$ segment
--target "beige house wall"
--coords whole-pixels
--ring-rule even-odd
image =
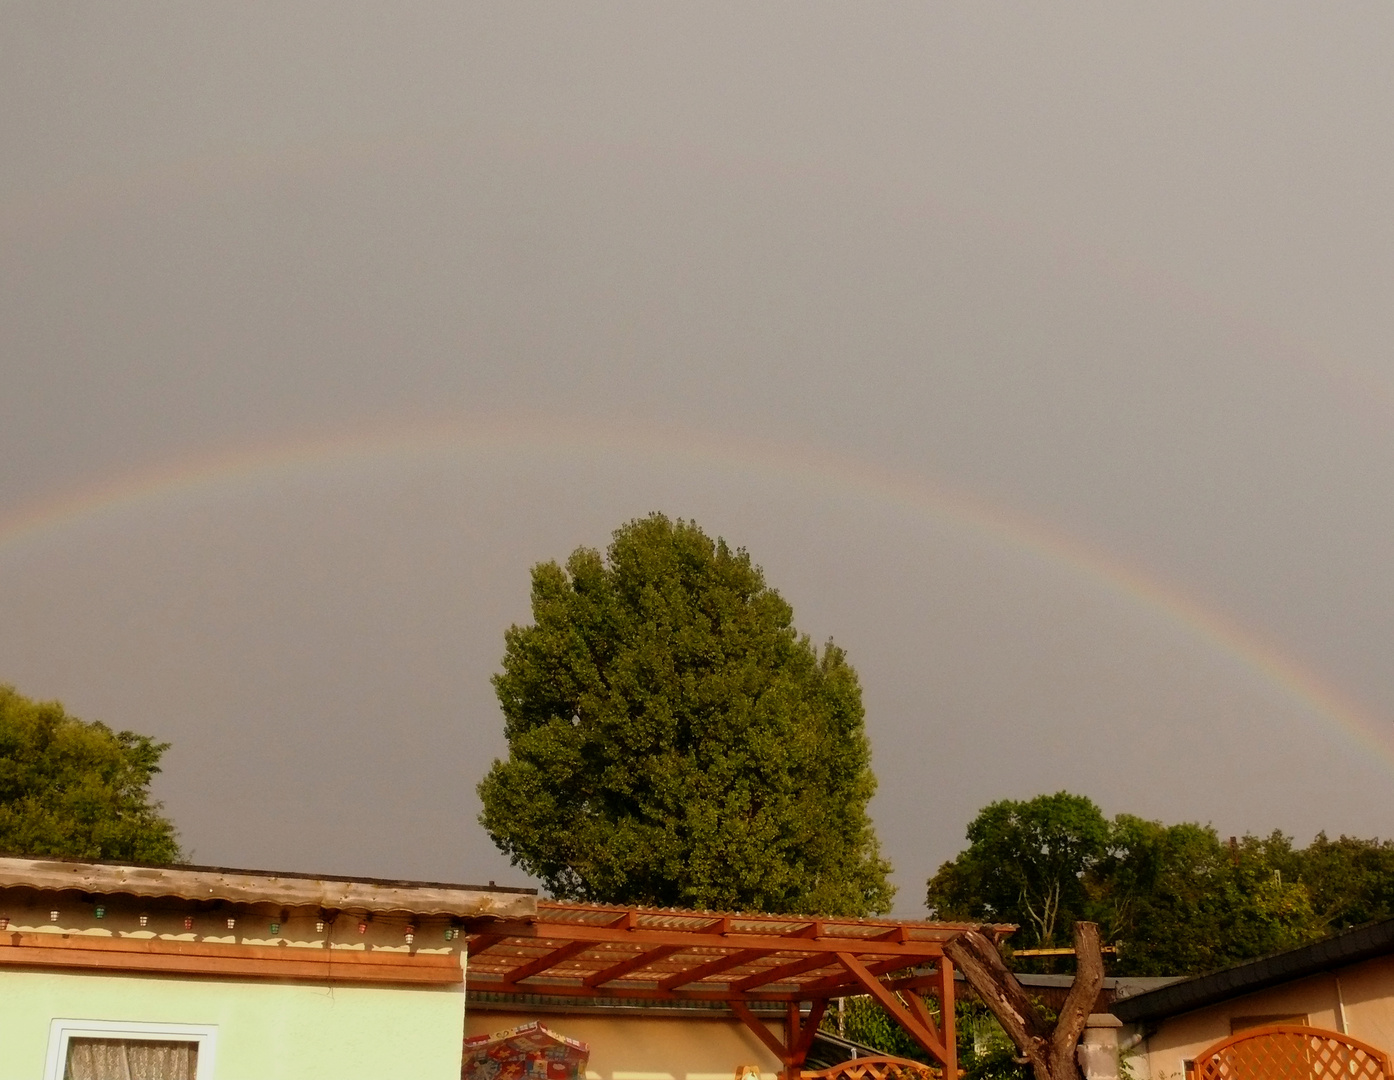
[[[216,1026],[216,1057],[211,1071],[199,1066],[200,1080],[459,1080],[465,992],[461,986],[436,987],[320,985],[259,980],[65,972],[15,968],[0,970],[0,1080],[42,1080],[53,1019]]]
[[[1254,1018],[1305,1015],[1309,1025],[1349,1034],[1394,1056],[1394,957],[1383,957],[1235,998],[1174,1017],[1143,1027],[1148,1036],[1140,1043],[1134,1061],[1138,1073],[1147,1080],[1177,1080],[1184,1075],[1184,1061],[1193,1060],[1206,1048],[1231,1035],[1233,1021],[1247,1022]]]
[[[580,1013],[503,1012],[470,1007],[465,1021],[468,1036],[492,1033],[538,1020],[557,1033],[584,1041],[592,1048],[586,1080],[732,1080],[738,1066],[757,1065],[764,1080],[773,1080],[782,1067],[780,1062],[740,1020],[692,1015],[647,1017],[630,1013],[619,1016],[598,1016]],[[782,1024],[770,1024],[772,1031],[782,1039]]]

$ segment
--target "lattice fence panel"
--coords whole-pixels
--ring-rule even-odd
[[[806,1080],[894,1080],[937,1080],[939,1072],[928,1065],[895,1057],[864,1057],[851,1060],[820,1071],[802,1073]]]
[[[1385,1055],[1336,1033],[1308,1028],[1280,1028],[1255,1032],[1219,1044],[1196,1059],[1193,1076],[1198,1080],[1391,1080]]]

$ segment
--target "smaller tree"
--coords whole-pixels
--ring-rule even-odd
[[[0,685],[0,853],[119,860],[150,864],[171,863],[181,858],[174,825],[161,814],[162,805],[150,799],[149,784],[168,745],[129,731],[115,732],[99,722],[88,723],[67,714],[58,702],[36,703],[17,693],[13,687]]]
[[[1053,948],[1059,931],[1086,917],[1090,905],[1085,876],[1107,855],[1111,827],[1097,806],[1086,797],[1061,792],[1024,801],[1002,800],[985,807],[967,828],[968,848],[946,864],[928,881],[927,904],[936,918],[975,919],[1017,923],[1023,928],[1025,945]]]
[[[1060,930],[1075,921],[1096,921],[1118,953],[1112,967],[1118,974],[1147,976],[1194,974],[1301,945],[1318,937],[1326,925],[1343,925],[1394,900],[1394,878],[1383,869],[1394,850],[1377,842],[1342,840],[1335,844],[1320,836],[1309,849],[1299,851],[1281,831],[1224,844],[1213,827],[1190,823],[1167,825],[1124,814],[1109,822],[1089,799],[1062,792],[1022,802],[1001,801],[984,808],[968,827],[969,846],[928,881],[927,905],[939,917],[1018,923],[1017,940],[1026,947],[1058,947]],[[1049,959],[1027,967],[1048,966]]]

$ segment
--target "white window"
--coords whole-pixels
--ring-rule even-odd
[[[54,1019],[51,1028],[44,1080],[212,1080],[217,1031],[214,1026],[69,1019]]]

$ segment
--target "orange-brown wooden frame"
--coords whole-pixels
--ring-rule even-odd
[[[256,946],[161,939],[122,939],[84,935],[15,932],[0,934],[0,967],[16,966],[91,971],[146,973],[172,973],[202,976],[244,977],[329,982],[430,985],[460,985],[465,977],[458,955],[280,946]]]
[[[624,998],[658,1002],[684,1000],[722,1002],[783,1062],[787,1077],[797,1077],[830,998],[869,995],[943,1068],[945,1077],[956,1077],[953,965],[943,954],[942,944],[969,927],[957,924],[719,914],[540,901],[536,917],[513,920],[476,920],[471,923],[466,983],[472,991],[568,998]],[[784,1037],[780,1040],[751,1007],[778,1003],[784,1005]],[[937,999],[939,1019],[921,997],[925,992]],[[999,938],[1013,927],[981,927]]]

